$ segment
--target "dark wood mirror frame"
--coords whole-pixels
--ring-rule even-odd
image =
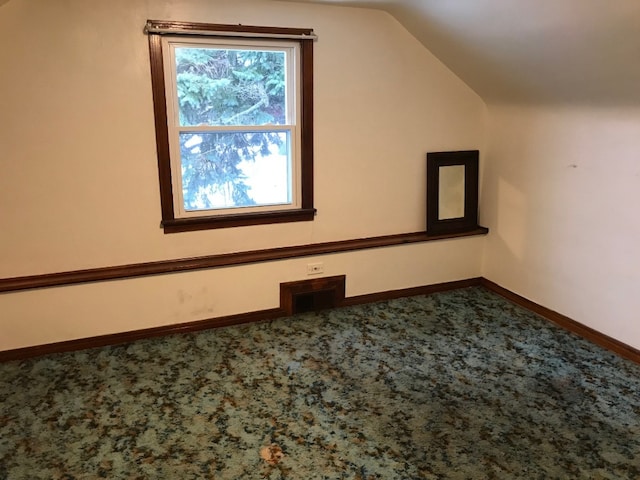
[[[434,152],[427,153],[427,208],[426,231],[428,235],[437,235],[470,231],[478,229],[478,194],[479,172],[479,150],[474,150],[462,151]],[[447,166],[459,166],[464,166],[464,213],[463,217],[442,219],[439,218],[440,179],[440,168]]]

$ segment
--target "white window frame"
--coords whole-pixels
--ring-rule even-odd
[[[300,130],[298,126],[300,115],[300,48],[298,43],[269,40],[215,38],[190,38],[162,37],[162,46],[165,78],[168,138],[171,162],[174,211],[177,218],[184,218],[234,214],[239,212],[248,213],[268,212],[276,209],[281,210],[298,209],[301,205],[301,195],[300,166],[301,160],[300,143]],[[288,123],[283,125],[213,126],[180,126],[177,93],[177,77],[175,55],[175,48],[193,48],[196,47],[245,50],[259,50],[280,51],[285,53],[286,105]],[[289,136],[288,182],[290,190],[291,201],[286,203],[193,210],[185,209],[182,184],[182,163],[179,138],[180,133],[255,132],[257,131],[287,132]]]

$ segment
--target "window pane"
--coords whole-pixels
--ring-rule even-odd
[[[248,132],[228,132],[206,133],[201,132],[181,133],[180,138],[183,203],[185,211],[191,211],[269,205],[288,204],[292,203],[291,162],[289,132]]]
[[[176,47],[175,52],[179,121],[181,126],[211,125],[216,126],[286,124],[286,80],[285,67],[286,55],[284,51],[250,50],[191,47]]]

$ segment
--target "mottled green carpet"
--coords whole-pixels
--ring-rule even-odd
[[[142,341],[132,344],[0,364],[0,479],[408,479],[640,479],[640,367],[561,330],[546,321],[479,287],[456,291],[307,314],[261,323]]]

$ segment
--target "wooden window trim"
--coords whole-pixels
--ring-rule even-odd
[[[314,220],[316,210],[313,205],[313,159],[314,147],[313,124],[313,52],[312,29],[209,24],[186,22],[154,21],[148,20],[146,29],[148,36],[155,125],[162,221],[161,225],[165,233],[170,233],[263,224],[268,224]],[[300,126],[301,154],[300,165],[301,204],[299,208],[284,210],[273,210],[256,213],[237,213],[222,215],[179,218],[175,216],[167,117],[163,54],[161,36],[168,34],[183,36],[197,36],[208,35],[218,37],[225,37],[224,32],[229,32],[229,37],[236,38],[244,33],[252,38],[268,40],[270,35],[298,35],[302,37],[298,39],[287,39],[287,41],[299,43],[301,67],[300,84],[300,109],[301,113]],[[162,29],[161,34],[153,29]]]

